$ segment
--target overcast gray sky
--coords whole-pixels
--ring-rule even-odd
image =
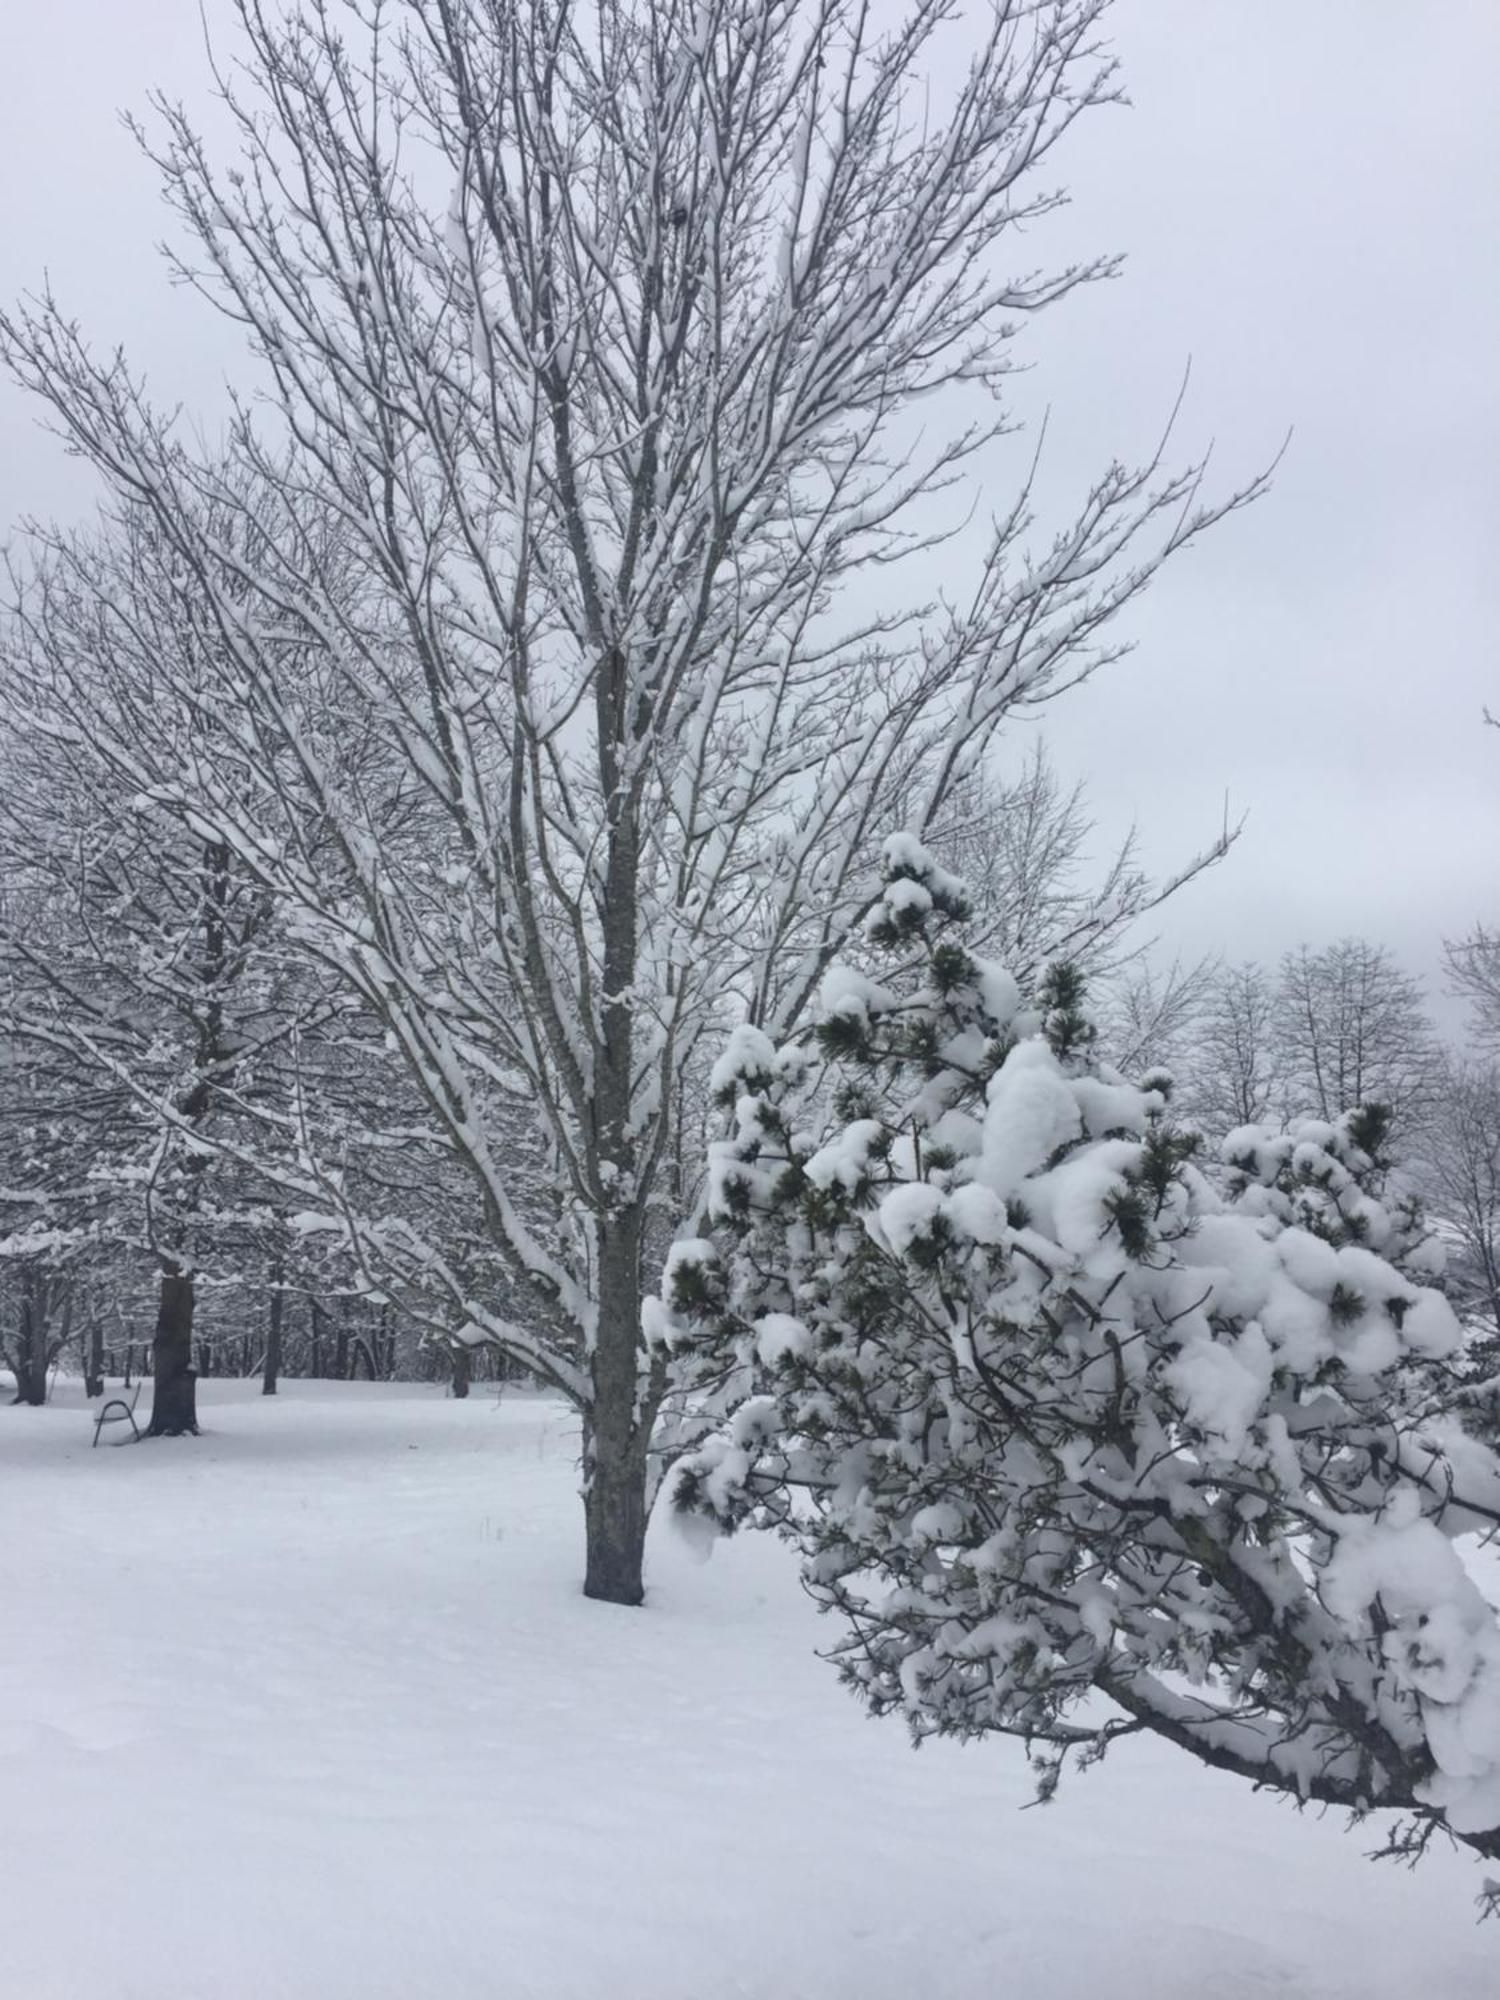
[[[1267,957],[1353,931],[1386,941],[1437,986],[1441,939],[1500,916],[1500,733],[1481,727],[1484,703],[1500,708],[1500,239],[1499,0],[1118,0],[1112,22],[1134,107],[1085,120],[1061,166],[1076,198],[1058,241],[1129,254],[1125,275],[1043,316],[1030,339],[1023,406],[1049,409],[1049,485],[1081,484],[1108,456],[1149,450],[1191,357],[1184,448],[1211,440],[1226,484],[1259,467],[1293,431],[1272,495],[1170,567],[1132,621],[1137,655],[1053,710],[1046,731],[1062,769],[1087,780],[1104,833],[1139,822],[1148,859],[1164,867],[1217,830],[1227,800],[1248,828],[1230,859],[1162,915],[1170,948]],[[0,21],[0,289],[10,296],[49,275],[62,301],[106,344],[122,340],[161,398],[213,415],[236,357],[232,331],[167,283],[151,247],[167,223],[152,176],[116,119],[157,85],[194,102],[206,82],[197,0],[12,0]],[[13,390],[0,384],[0,522],[85,508],[91,488]]]

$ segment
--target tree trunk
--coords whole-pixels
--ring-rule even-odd
[[[644,1600],[642,1569],[646,1522],[647,1449],[654,1412],[640,1406],[640,1309],[644,1211],[634,1201],[606,1207],[597,1219],[597,1319],[590,1368],[590,1402],[584,1425],[585,1596],[633,1607]],[[595,1051],[594,1102],[600,1178],[608,1189],[629,1185],[641,1164],[631,1124],[637,1066],[637,972],[641,869],[637,803],[622,776],[617,716],[626,713],[628,677],[622,655],[612,648],[595,682],[600,772],[609,826],[605,870],[601,1042]]]
[[[45,1287],[32,1269],[26,1269],[22,1280],[18,1338],[13,1357],[16,1391],[12,1404],[40,1407],[46,1403],[48,1366],[47,1341],[48,1317],[45,1308]]]
[[[586,1553],[585,1596],[633,1607],[643,1602],[643,1556],[647,1519],[647,1450],[653,1413],[637,1411],[639,1224],[629,1216],[609,1221],[602,1233],[598,1331],[592,1366],[593,1405],[586,1416],[584,1438]]]
[[[309,1372],[312,1378],[320,1379],[322,1375],[322,1309],[319,1301],[312,1297],[309,1301],[310,1315],[310,1365]]]
[[[454,1343],[450,1350],[452,1371],[451,1388],[453,1396],[458,1399],[466,1398],[469,1393],[472,1374],[472,1352],[466,1344]]]
[[[153,1406],[147,1436],[197,1435],[195,1392],[197,1378],[191,1366],[195,1298],[194,1279],[171,1264],[166,1266],[161,1277],[158,1316],[152,1352],[153,1368]]]
[[[347,1325],[341,1308],[336,1319],[334,1358],[334,1374],[336,1379],[345,1380],[349,1379],[350,1369],[349,1338]]]
[[[86,1396],[92,1398],[102,1395],[104,1391],[104,1350],[102,1317],[96,1311],[91,1319],[88,1333],[85,1360],[85,1382]]]
[[[633,1438],[614,1443],[605,1427],[587,1423],[585,1433],[586,1482],[584,1492],[586,1539],[586,1573],[583,1593],[589,1598],[636,1607],[644,1601],[643,1558],[647,1521],[645,1454],[636,1454]]]
[[[268,1333],[263,1372],[263,1395],[276,1395],[281,1362],[284,1298],[282,1287],[283,1270],[279,1262],[271,1272],[272,1286],[269,1300]]]
[[[46,1363],[29,1354],[17,1356],[15,1365],[16,1389],[12,1404],[40,1407],[46,1403],[47,1381]]]

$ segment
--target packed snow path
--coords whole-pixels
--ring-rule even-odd
[[[45,1410],[0,1408],[0,1875],[0,2000],[796,2000],[1412,2000],[1493,2000],[1500,1987],[1500,1928],[1474,1926],[1482,1866],[1441,1852],[1414,1874],[1363,1860],[1375,1832],[1301,1815],[1157,1746],[1126,1744],[1045,1810],[1017,1811],[1030,1795],[1020,1750],[1002,1742],[910,1748],[898,1723],[870,1724],[813,1653],[822,1633],[777,1545],[742,1537],[701,1568],[660,1524],[650,1554],[648,1609],[633,1612],[582,1600],[573,1421],[557,1403],[477,1391],[465,1404],[417,1387],[287,1383],[274,1402],[211,1380],[199,1386],[204,1436],[95,1451],[78,1392]]]

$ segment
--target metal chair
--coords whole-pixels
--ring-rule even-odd
[[[123,1396],[112,1397],[104,1402],[96,1416],[91,1449],[97,1447],[101,1428],[108,1422],[129,1421],[135,1441],[139,1441],[142,1434],[135,1420],[134,1411],[140,1392],[141,1384],[138,1379],[128,1402]]]

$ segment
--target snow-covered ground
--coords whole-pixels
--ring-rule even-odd
[[[932,1744],[914,1754],[898,1724],[868,1722],[813,1653],[822,1632],[777,1545],[745,1537],[700,1567],[667,1527],[656,1531],[647,1610],[603,1608],[581,1599],[573,1423],[556,1403],[478,1392],[465,1404],[417,1387],[289,1383],[274,1402],[211,1381],[200,1387],[204,1437],[93,1451],[77,1390],[46,1410],[0,1410],[0,2000],[681,2000],[1493,2000],[1500,1987],[1500,1929],[1474,1925],[1480,1866],[1439,1852],[1414,1874],[1363,1860],[1374,1834],[1296,1812],[1161,1748],[1130,1744],[1037,1811],[1015,1746]]]

